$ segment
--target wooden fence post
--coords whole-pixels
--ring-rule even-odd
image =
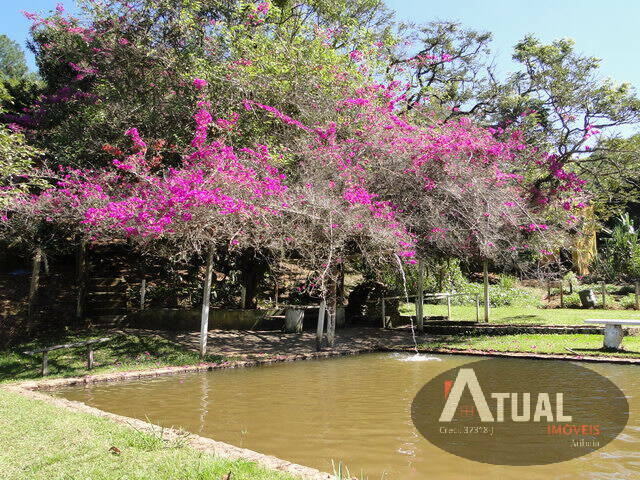
[[[447,294],[447,320],[451,321],[451,298],[450,294]]]
[[[488,268],[488,260],[485,258],[483,262],[483,277],[484,299],[484,320],[487,324],[490,319],[490,304],[489,291]]]
[[[564,297],[563,286],[563,282],[562,279],[559,283],[560,293],[560,307],[563,308],[564,308]]]
[[[213,244],[210,247],[207,258],[206,273],[204,288],[203,293],[203,298],[201,316],[200,346],[199,351],[201,360],[205,357],[207,349],[208,325],[211,291],[213,268],[213,263],[215,248]]]
[[[479,294],[476,294],[475,297],[476,315],[476,322],[479,322],[480,314],[480,298]]]
[[[90,370],[93,368],[94,360],[93,352],[93,348],[91,345],[88,347],[87,354],[87,369]]]
[[[604,282],[602,282],[602,308],[605,309],[606,307],[606,283]]]
[[[635,308],[636,310],[640,310],[640,281],[636,281],[635,286]]]
[[[384,298],[381,298],[381,308],[382,324],[382,328],[385,329],[387,328],[386,315],[385,301]]]
[[[43,353],[42,369],[41,370],[42,376],[46,376],[49,374],[48,359],[48,351],[45,350]]]

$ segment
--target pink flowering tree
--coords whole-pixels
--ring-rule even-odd
[[[333,303],[332,281],[332,261],[342,261],[354,245],[368,259],[390,260],[399,257],[410,264],[429,256],[515,260],[522,254],[546,255],[563,240],[563,232],[578,221],[573,211],[583,207],[582,182],[555,162],[554,157],[545,155],[526,145],[520,132],[479,128],[465,118],[430,126],[428,114],[414,124],[399,115],[395,104],[403,99],[394,86],[373,85],[355,90],[335,105],[335,121],[326,126],[311,128],[271,107],[251,103],[246,108],[259,109],[308,134],[295,146],[297,181],[290,187],[300,204],[293,213],[299,215],[294,234],[286,238],[293,250],[304,251],[311,269],[318,270],[322,295]],[[552,174],[556,180],[554,188],[541,191],[534,180]],[[331,344],[334,336],[328,335]]]
[[[346,165],[363,173],[370,191],[375,192],[376,199],[389,202],[402,216],[402,220],[416,237],[421,255],[432,254],[437,251],[448,255],[464,257],[479,256],[497,259],[509,257],[523,250],[552,248],[551,235],[536,235],[541,233],[564,230],[577,220],[571,211],[583,207],[582,181],[555,162],[554,158],[527,146],[520,132],[479,128],[465,118],[441,124],[413,123],[397,115],[395,105],[403,96],[395,94],[394,86],[376,85],[359,89],[336,106],[338,121],[322,134],[322,139],[307,149],[307,155],[337,158]],[[536,187],[536,179],[551,174],[557,181],[554,187],[544,191]]]
[[[367,27],[381,19],[382,3],[359,0],[342,5],[313,2],[177,2],[173,0],[83,0],[79,2],[80,15],[72,15],[61,6],[47,15],[24,12],[32,22],[32,49],[45,85],[41,94],[30,107],[3,118],[25,128],[36,145],[46,148],[61,164],[100,167],[111,162],[111,153],[102,149],[106,145],[125,150],[127,145],[121,133],[134,124],[151,146],[155,140],[164,139],[163,156],[176,160],[189,148],[192,106],[197,99],[191,84],[194,75],[207,81],[208,99],[221,118],[231,114],[239,99],[252,98],[308,119],[319,116],[324,97],[334,97],[338,85],[355,83],[361,80],[360,68],[348,55],[352,44],[371,39]],[[272,125],[254,121],[248,114],[237,127],[250,135],[252,139],[277,137],[279,130]]]
[[[57,185],[38,196],[25,199],[24,205],[36,204],[42,214],[74,221],[92,238],[126,237],[142,248],[162,241],[174,244],[184,251],[207,252],[207,271],[202,311],[201,354],[205,353],[213,257],[216,248],[234,249],[248,246],[296,258],[316,275],[313,287],[324,301],[328,312],[327,341],[331,347],[335,340],[336,280],[340,266],[349,255],[359,254],[376,269],[383,264],[415,264],[419,256],[440,255],[504,259],[532,249],[544,254],[550,246],[548,232],[556,233],[576,220],[570,212],[580,206],[581,182],[546,156],[524,145],[519,133],[481,129],[464,119],[437,125],[411,123],[397,115],[395,86],[374,85],[353,90],[333,106],[335,121],[312,128],[274,107],[247,100],[242,112],[213,120],[208,102],[201,100],[194,118],[196,132],[189,151],[174,166],[165,163],[133,127],[126,132],[132,145],[131,153],[116,156],[110,169],[96,170],[61,169]],[[269,117],[295,133],[277,155],[266,145],[234,147],[251,142],[234,134],[235,125],[246,114]],[[559,181],[553,191],[541,191],[532,180],[551,173]],[[196,78],[191,86],[202,95],[208,83]],[[285,164],[289,175],[280,172]]]
[[[240,246],[246,247],[265,238],[272,218],[277,217],[287,192],[284,175],[270,163],[269,150],[263,146],[237,149],[225,143],[221,135],[209,142],[208,129],[215,129],[220,134],[230,125],[223,118],[215,122],[203,101],[194,116],[196,128],[191,150],[177,166],[167,166],[149,147],[135,127],[126,132],[132,144],[132,152],[113,159],[113,168],[98,170],[87,170],[63,168],[48,174],[57,178],[56,186],[34,196],[26,195],[12,205],[6,215],[8,226],[36,210],[51,221],[75,226],[92,240],[111,240],[125,237],[138,249],[150,248],[161,242],[172,244],[184,252],[207,253],[207,271],[203,298],[201,355],[206,353],[206,335],[214,251],[220,247],[232,250]],[[204,84],[197,79],[195,88],[203,88]]]

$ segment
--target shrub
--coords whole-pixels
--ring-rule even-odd
[[[506,287],[501,284],[494,285],[490,285],[489,290],[490,302],[492,307],[511,306],[527,306],[538,307],[541,303],[540,299],[533,293],[524,289],[515,287]],[[469,282],[456,292],[460,293],[479,294],[481,303],[483,302],[483,285],[478,283],[471,283]],[[462,305],[469,304],[473,301],[468,297],[456,297],[452,298],[452,305]]]
[[[579,295],[576,293],[572,293],[574,294],[566,295],[564,297],[564,307],[569,308],[580,308],[582,305]]]
[[[509,275],[501,275],[499,280],[499,284],[500,288],[508,289],[512,289],[516,287],[517,283],[517,279],[515,276]]]
[[[635,309],[635,294],[627,294],[619,299],[619,302],[622,308],[626,310],[629,309]]]

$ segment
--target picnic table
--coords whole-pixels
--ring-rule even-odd
[[[624,333],[622,329],[623,326],[640,326],[640,318],[636,319],[586,319],[584,323],[595,324],[603,324],[605,327],[603,345],[605,349],[618,350],[620,347]]]

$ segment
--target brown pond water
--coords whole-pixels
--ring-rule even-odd
[[[417,432],[410,417],[411,403],[414,396],[427,381],[446,370],[479,359],[475,357],[440,355],[442,361],[406,362],[403,354],[367,354],[357,356],[279,364],[250,368],[175,375],[150,379],[97,384],[57,390],[54,394],[86,403],[103,410],[168,426],[180,427],[197,434],[331,472],[332,461],[347,464],[353,475],[363,473],[369,480],[388,479],[515,479],[520,480],[547,479],[640,480],[640,367],[605,364],[583,364],[614,381],[629,398],[630,420],[622,435],[602,449],[580,458],[556,464],[537,466],[497,466],[474,462],[452,455],[433,446]],[[529,374],[534,374],[540,360],[531,360]]]

